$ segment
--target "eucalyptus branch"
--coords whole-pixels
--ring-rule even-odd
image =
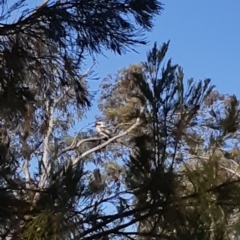
[[[67,152],[72,151],[79,147],[84,143],[94,141],[98,141],[104,139],[104,137],[98,138],[100,137],[95,137],[83,139],[77,142],[77,135],[76,135],[73,140],[70,146],[67,147],[62,150],[57,156],[58,157],[59,157],[63,154]]]
[[[240,173],[236,172],[240,169],[233,170],[223,166],[220,166],[221,168],[225,170],[238,177],[240,177]]]
[[[21,168],[23,173],[25,177],[26,188],[29,188],[29,184],[31,177],[29,167],[30,169],[29,163],[31,159],[31,155],[36,152],[38,148],[42,145],[42,141],[39,141],[30,151],[30,153],[25,157],[24,162]]]
[[[26,186],[28,189],[29,185],[30,179],[29,162],[30,160],[29,158],[25,158],[24,161],[24,165],[23,163],[22,170],[23,171],[25,178]]]
[[[136,119],[136,122],[130,127],[125,131],[111,138],[105,142],[83,153],[73,160],[73,165],[75,165],[82,159],[88,155],[105,147],[114,141],[120,138],[121,138],[129,133],[134,129],[140,124],[140,116]],[[140,110],[140,115],[144,111],[145,107],[142,107],[141,112]]]
[[[49,107],[49,112],[48,116],[49,122],[47,132],[45,138],[44,136],[43,147],[43,153],[42,162],[44,167],[44,171],[40,179],[39,186],[40,189],[44,186],[45,182],[46,179],[49,173],[50,169],[50,165],[48,161],[49,143],[50,136],[53,130],[54,124],[54,110],[55,104],[51,104],[53,105],[49,106],[49,100],[47,100],[46,105],[46,107]]]
[[[119,127],[123,126],[124,125],[130,125],[130,123],[122,123],[118,124],[114,129],[113,132],[115,133]]]

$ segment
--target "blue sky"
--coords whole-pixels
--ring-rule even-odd
[[[219,0],[210,0],[212,1],[203,0],[199,1],[193,0],[178,1],[172,0],[161,1],[165,4],[163,13],[156,18],[154,27],[152,32],[146,34],[150,44],[144,46],[140,46],[136,49],[139,53],[130,52],[123,56],[118,56],[108,52],[105,53],[106,57],[100,56],[97,58],[98,64],[95,68],[95,72],[100,78],[99,82],[93,81],[89,82],[91,90],[98,91],[98,83],[100,83],[102,78],[108,74],[114,74],[117,70],[127,66],[132,63],[137,63],[146,59],[146,52],[153,46],[154,40],[160,44],[165,41],[170,40],[170,44],[168,54],[166,59],[172,58],[173,63],[177,63],[183,67],[186,79],[193,77],[196,80],[207,78],[211,78],[213,83],[220,92],[235,94],[240,98],[240,13],[240,0],[234,0],[229,1]],[[87,116],[88,121],[94,120],[94,116],[98,113],[95,105]],[[85,62],[90,65],[91,61]]]

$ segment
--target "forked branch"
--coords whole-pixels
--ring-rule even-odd
[[[75,165],[82,159],[88,155],[94,152],[98,151],[103,148],[105,147],[116,140],[119,139],[128,134],[140,124],[140,116],[136,119],[136,122],[126,130],[123,132],[109,139],[105,142],[97,146],[86,151],[73,160],[72,164]],[[89,139],[86,139],[82,140],[77,144],[82,143],[81,143],[91,140]],[[144,111],[145,107],[142,107],[140,113],[140,115]],[[95,138],[94,140],[96,140]]]

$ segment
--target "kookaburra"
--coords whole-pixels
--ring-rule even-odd
[[[95,124],[96,129],[100,136],[106,138],[104,139],[108,139],[112,137],[110,132],[102,122],[99,121],[98,120]]]

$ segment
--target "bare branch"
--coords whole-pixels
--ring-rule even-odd
[[[239,170],[237,168],[235,171],[226,167],[221,166],[221,168],[225,170],[238,177],[240,177],[240,174],[236,172]]]
[[[129,133],[134,129],[140,124],[140,116],[136,119],[136,122],[130,127],[125,131],[111,138],[105,142],[83,153],[75,159],[72,161],[73,165],[75,165],[83,158],[90,154],[103,148],[111,143],[116,140],[120,138],[121,138]],[[140,110],[140,115],[144,111],[145,107],[142,107],[141,112]]]
[[[119,127],[126,125],[130,125],[130,123],[121,123],[117,125],[113,131],[115,133]]]
[[[71,145],[62,150],[57,156],[58,157],[59,157],[63,154],[67,152],[71,151],[79,147],[84,143],[94,141],[98,141],[103,139],[104,138],[99,138],[93,137],[95,138],[89,138],[83,139],[77,142],[77,135],[76,135],[71,144]]]
[[[43,147],[43,153],[42,162],[44,167],[44,171],[41,177],[39,184],[39,188],[41,189],[44,185],[47,177],[49,173],[51,164],[48,161],[49,143],[49,139],[51,134],[53,130],[54,124],[54,115],[53,117],[54,110],[54,106],[56,105],[53,105],[49,107],[49,114],[48,119],[49,117],[49,123],[47,133],[45,137],[44,136]],[[49,101],[48,102],[49,104]]]
[[[29,186],[30,178],[29,163],[30,159],[27,159],[27,157],[24,161],[24,163],[22,167],[22,170],[24,174],[26,183],[26,187],[28,188]]]

